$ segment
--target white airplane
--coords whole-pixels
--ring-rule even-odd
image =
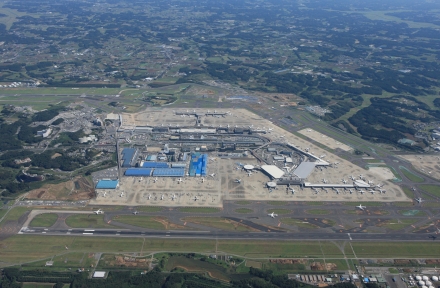
[[[213,174],[209,174],[209,176],[214,177],[215,175],[215,173],[211,173]]]
[[[104,214],[104,211],[100,209],[99,209],[95,211],[93,211],[96,215],[103,214]]]
[[[252,174],[252,172],[249,172],[247,173],[248,175],[249,178]]]
[[[361,175],[359,175],[359,177],[362,181],[364,178],[364,177],[361,173]]]
[[[381,184],[377,184],[376,186],[377,188],[381,188],[385,185]]]
[[[241,179],[237,179],[236,178],[235,183],[239,183],[240,184],[241,183]]]
[[[380,189],[379,190],[379,191],[381,194],[386,192],[386,190]]]
[[[319,158],[323,158],[326,157],[326,154],[322,154],[324,155],[320,155]]]
[[[174,193],[171,197],[172,201],[174,201],[177,197]]]
[[[351,189],[349,189],[349,193],[352,194],[353,194],[354,191]]]
[[[376,191],[375,191],[371,189],[367,192],[370,192],[371,194],[375,194]]]
[[[205,180],[203,176],[201,179],[201,183],[204,183]]]
[[[124,192],[121,192],[120,197],[123,197],[124,196]]]
[[[104,192],[102,196],[105,197],[106,197],[107,192]]]
[[[155,183],[159,180],[158,179],[157,177],[153,179],[153,183]]]
[[[180,178],[176,181],[180,184],[182,182],[183,182],[182,178]]]
[[[322,179],[323,183],[327,183],[327,180],[326,179]]]
[[[193,199],[195,200],[193,201],[197,201],[199,199],[196,195]]]
[[[352,176],[354,175],[350,175],[351,180],[355,181],[354,180],[356,179]]]
[[[368,180],[368,184],[374,184],[374,182],[372,180]]]
[[[339,189],[335,188],[336,192],[336,194],[339,194],[340,193]]]
[[[273,212],[267,215],[271,217],[274,218],[278,216],[278,215]]]
[[[366,206],[362,206],[362,204],[361,204],[358,206],[355,207],[358,208],[361,210],[367,209],[366,208]]]
[[[148,200],[150,200],[152,196],[151,195],[150,193],[148,196]]]
[[[133,214],[136,215],[140,213],[138,211],[134,211]]]
[[[162,193],[160,200],[164,200],[164,195]]]
[[[420,196],[419,198],[415,198],[415,200],[419,203],[421,203],[425,201],[426,200],[423,200]]]
[[[362,188],[359,192],[359,193],[364,194],[365,192]]]
[[[268,128],[268,131],[273,131],[273,128]]]
[[[343,179],[341,180],[345,185],[347,182],[347,180]]]

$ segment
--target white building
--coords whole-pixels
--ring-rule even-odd
[[[52,130],[53,129],[49,128],[44,130],[38,131],[37,130],[37,135],[40,136],[42,136],[44,138],[48,137],[51,134]]]

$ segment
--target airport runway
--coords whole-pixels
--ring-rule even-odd
[[[47,235],[51,235],[64,236],[68,235],[73,236],[92,236],[115,237],[132,237],[155,238],[177,238],[212,239],[219,239],[276,240],[338,240],[361,241],[426,241],[430,240],[435,241],[437,240],[430,235],[424,234],[382,234],[360,233],[274,233],[246,232],[248,233],[238,232],[194,231],[189,232],[185,231],[135,231],[111,229],[72,229],[58,230],[38,228],[22,229],[18,234]]]

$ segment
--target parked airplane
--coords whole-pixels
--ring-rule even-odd
[[[172,201],[173,201],[177,198],[175,194],[174,193],[171,197]]]
[[[423,200],[420,196],[419,198],[415,198],[415,200],[419,203],[421,203],[425,201],[426,200]]]
[[[349,189],[349,193],[352,194],[354,191],[351,189]]]
[[[374,184],[374,182],[372,180],[368,180],[368,184]]]
[[[150,193],[148,196],[148,200],[150,200],[152,196],[151,195]]]
[[[239,183],[240,184],[241,183],[241,179],[237,179],[236,178],[235,183]]]
[[[343,179],[341,180],[345,185],[347,182],[347,180]]]
[[[364,178],[365,177],[361,174],[360,173],[359,178],[363,180]]]
[[[327,180],[326,179],[322,179],[323,183],[327,183]]]
[[[334,188],[336,192],[336,194],[339,194],[340,193],[339,189],[335,188]]]
[[[362,189],[358,191],[360,192],[358,193],[364,194],[366,192]]]
[[[134,211],[133,214],[136,215],[140,213],[138,211]]]
[[[162,193],[160,200],[164,200],[164,195]]]
[[[121,192],[120,197],[123,197],[124,196],[124,192]]]
[[[157,177],[153,179],[154,184],[155,183],[159,180],[158,179]]]
[[[252,172],[248,172],[248,176],[249,178],[252,174]]]
[[[375,191],[371,189],[367,192],[370,192],[371,194],[375,194],[376,191]]]
[[[366,208],[366,206],[362,206],[362,204],[361,204],[358,206],[355,207],[358,208],[361,210],[367,209]]]
[[[176,181],[180,184],[182,182],[183,182],[182,178],[180,178]]]
[[[271,217],[274,218],[278,216],[278,215],[273,212],[267,215]]]
[[[93,211],[96,215],[100,214],[104,214],[104,211],[100,209],[99,209],[95,211]]]
[[[203,176],[201,179],[201,183],[204,183],[205,180]]]
[[[214,177],[215,175],[215,173],[211,173],[213,174],[209,174],[209,176]]]
[[[351,180],[353,180],[354,182],[355,179],[353,175],[350,175]]]
[[[196,195],[193,199],[195,200],[193,201],[197,201],[199,199]]]
[[[379,191],[381,194],[386,192],[386,190],[380,189],[379,190]]]

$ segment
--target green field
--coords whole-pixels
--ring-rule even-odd
[[[209,227],[230,231],[252,231],[254,230],[247,226],[231,220],[220,217],[187,217],[181,220]]]
[[[108,223],[104,222],[104,216],[102,215],[88,214],[78,214],[71,216],[67,217],[65,221],[68,226],[72,228],[115,228],[115,226],[113,226]]]
[[[215,213],[220,212],[218,208],[204,207],[182,207],[184,208],[179,208],[180,213],[181,212],[194,213]]]
[[[440,186],[432,185],[420,185],[419,187],[423,190],[435,196],[440,197]]]
[[[24,283],[22,287],[25,288],[51,288],[53,287],[55,283]]]
[[[8,211],[0,226],[4,225],[6,221],[18,221],[21,216],[27,212],[32,210],[32,208],[22,207],[15,207],[12,209],[8,210]]]
[[[292,213],[292,211],[287,209],[268,209],[267,211],[268,213],[272,213],[279,214],[279,215]]]
[[[50,227],[55,224],[58,218],[58,215],[53,213],[47,213],[43,214],[40,214],[34,217],[29,226],[32,227]]]
[[[389,220],[382,224],[381,227],[385,227],[392,230],[399,230],[409,226],[410,225],[418,221],[417,219],[391,219],[393,220]]]
[[[184,226],[174,224],[169,222],[168,218],[157,216],[150,216],[128,215],[120,215],[113,218],[112,220],[123,223],[131,225],[150,229],[159,230],[185,229]]]
[[[440,244],[433,242],[402,242],[398,243],[394,242],[351,242],[353,248],[355,252],[357,257],[373,257],[371,258],[377,257],[381,258],[394,257],[428,257],[432,258],[439,257],[440,253]]]
[[[326,215],[331,213],[331,211],[324,209],[313,209],[305,211],[309,214],[316,215]]]
[[[281,223],[293,226],[298,226],[298,227],[314,229],[318,228],[319,227],[306,221],[298,220],[300,219],[286,218],[281,218],[280,221]]]
[[[412,173],[404,167],[403,166],[399,166],[399,168],[405,176],[406,177],[411,181],[416,183],[420,183],[424,181],[424,179]]]
[[[228,275],[226,269],[218,265],[204,261],[189,258],[182,256],[173,256],[169,258],[165,267],[166,270],[169,271],[173,270],[175,268],[182,268],[189,272],[207,272],[212,277],[220,280],[227,281],[231,280]]]
[[[234,211],[237,213],[241,213],[245,214],[255,212],[251,209],[245,208],[239,208]]]

